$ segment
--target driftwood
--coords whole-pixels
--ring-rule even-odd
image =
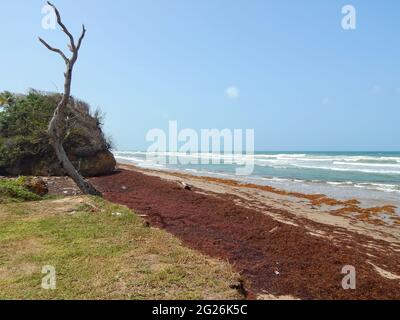
[[[185,190],[191,191],[193,188],[194,187],[184,182],[180,182],[181,187]]]
[[[48,2],[48,3],[54,10],[57,18],[57,22],[64,33],[68,36],[70,43],[68,46],[73,55],[69,59],[62,50],[50,46],[47,42],[40,38],[39,41],[48,49],[60,55],[63,59],[66,65],[66,71],[64,74],[65,79],[64,88],[64,93],[61,100],[56,108],[53,116],[49,124],[48,132],[52,146],[59,161],[65,171],[74,181],[83,193],[91,195],[101,196],[101,193],[94,188],[89,182],[85,180],[79,172],[75,168],[68,157],[63,146],[64,130],[66,118],[65,113],[68,104],[70,100],[72,76],[74,66],[78,58],[78,54],[85,36],[86,30],[84,24],[82,27],[82,33],[76,45],[74,38],[62,21],[61,16],[57,8],[52,3]]]

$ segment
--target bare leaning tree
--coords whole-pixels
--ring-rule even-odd
[[[67,58],[63,51],[57,48],[51,47],[47,42],[40,38],[39,41],[48,49],[60,55],[63,59],[66,65],[66,71],[64,74],[65,79],[64,88],[64,92],[61,100],[56,108],[53,116],[49,124],[48,131],[51,144],[61,165],[66,172],[74,181],[83,193],[91,195],[101,196],[102,194],[97,190],[87,181],[80,174],[75,168],[69,159],[63,145],[66,120],[66,111],[70,100],[72,75],[74,66],[78,58],[78,54],[83,40],[85,36],[86,32],[85,26],[83,24],[81,36],[76,44],[74,38],[62,21],[61,16],[57,8],[52,3],[48,2],[48,4],[54,9],[58,24],[62,30],[68,37],[70,41],[68,46],[72,54],[72,58]]]

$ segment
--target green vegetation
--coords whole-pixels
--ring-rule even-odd
[[[22,158],[50,151],[46,130],[49,121],[56,105],[58,97],[56,95],[48,96],[42,95],[32,90],[27,96],[19,96],[6,92],[0,95],[4,105],[3,109],[0,113],[0,166],[14,163]],[[8,103],[4,104],[5,100]]]
[[[51,165],[55,160],[47,132],[48,124],[61,97],[61,94],[47,94],[32,90],[25,95],[19,95],[8,92],[0,93],[0,174],[26,174],[34,171],[34,166],[44,161]],[[101,129],[102,125],[102,116],[99,110],[91,115],[89,105],[79,100],[72,98],[68,108],[67,120],[65,124],[65,133],[64,146],[68,153],[80,157],[93,156],[102,151],[108,151],[111,147],[110,142],[105,138]],[[45,164],[40,167],[50,167]]]
[[[24,188],[24,179],[25,178],[21,177],[15,180],[7,179],[0,179],[0,204],[3,202],[7,202],[30,201],[34,201],[42,199],[41,197],[31,192]]]
[[[147,227],[141,218],[125,207],[115,205],[98,198],[80,197],[69,197],[64,199],[4,204],[0,206],[0,299],[213,299],[234,299],[241,298],[237,291],[230,288],[230,284],[237,283],[238,277],[227,263],[208,258],[183,246],[176,238],[164,231]],[[40,272],[45,265],[54,266],[56,271],[56,290],[45,290],[41,288],[42,279],[45,275]]]

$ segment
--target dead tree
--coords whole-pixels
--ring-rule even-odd
[[[65,79],[64,88],[64,92],[61,100],[56,108],[48,127],[48,132],[51,144],[61,165],[66,172],[74,181],[83,193],[91,195],[101,196],[101,193],[94,188],[89,182],[85,180],[75,168],[69,159],[63,145],[65,124],[66,120],[66,110],[70,100],[72,75],[74,66],[78,58],[78,54],[83,40],[86,33],[85,25],[82,26],[82,33],[77,44],[74,38],[62,21],[61,16],[57,8],[52,3],[48,2],[49,5],[54,9],[58,24],[64,33],[68,36],[70,43],[68,46],[72,54],[72,58],[67,58],[63,51],[57,48],[51,47],[47,42],[40,38],[39,41],[48,49],[60,55],[63,59],[66,65],[66,71],[64,74]]]

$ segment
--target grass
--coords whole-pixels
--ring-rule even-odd
[[[0,204],[0,299],[238,299],[242,297],[229,286],[238,281],[239,277],[227,263],[209,258],[183,246],[178,239],[164,231],[147,227],[142,219],[128,209],[97,198],[83,197],[71,197],[63,199]],[[54,266],[56,271],[56,290],[46,290],[41,287],[42,279],[45,275],[41,273],[42,267],[47,265]]]

